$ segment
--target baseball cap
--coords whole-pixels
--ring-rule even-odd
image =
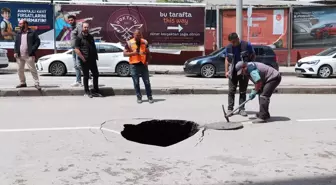
[[[247,64],[246,63],[242,61],[239,61],[235,66],[235,70],[237,71],[237,75],[240,75],[242,72],[243,66]]]

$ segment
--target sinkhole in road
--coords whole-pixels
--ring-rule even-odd
[[[127,140],[143,144],[159,146],[164,147],[170,146],[180,142],[192,136],[197,133],[200,129],[198,124],[192,121],[182,120],[175,120],[171,119],[161,120],[155,119],[153,120],[144,121],[139,124],[135,125],[131,124],[124,124],[124,129],[120,134]]]

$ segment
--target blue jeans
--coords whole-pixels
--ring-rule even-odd
[[[74,49],[72,53],[73,55],[73,59],[74,65],[76,76],[76,81],[77,83],[81,83],[81,69],[80,62],[78,56],[75,52]]]
[[[135,91],[138,98],[140,98],[142,97],[141,93],[139,80],[141,74],[141,77],[145,86],[146,92],[148,98],[152,97],[152,93],[151,86],[150,82],[149,75],[148,67],[142,63],[137,63],[139,64],[131,64],[130,66],[130,70],[134,86]]]

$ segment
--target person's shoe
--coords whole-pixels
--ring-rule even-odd
[[[265,123],[268,122],[264,119],[258,118],[252,121],[253,124]]]
[[[148,100],[150,104],[154,103],[154,101],[152,97],[149,97]]]
[[[240,115],[245,117],[248,116],[245,110],[240,110],[239,113]]]
[[[228,109],[227,112],[227,114],[231,114],[233,111],[233,109]]]
[[[137,103],[141,104],[142,102],[142,97],[137,97]]]
[[[103,97],[103,95],[98,91],[92,91],[92,96],[97,97]]]
[[[81,87],[83,85],[79,82],[76,82],[70,85],[73,87]]]
[[[35,84],[35,88],[38,90],[41,90],[41,86],[39,84]]]
[[[269,114],[263,119],[267,120],[265,119],[270,119],[270,114]],[[255,117],[257,118],[261,118],[262,119],[259,115],[259,113],[256,113]]]
[[[92,92],[85,92],[84,96],[91,98],[93,97],[91,93]]]
[[[16,88],[22,88],[27,87],[27,86],[26,82],[25,84],[21,84],[16,86]]]

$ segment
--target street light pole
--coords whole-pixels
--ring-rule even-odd
[[[243,6],[243,0],[236,0],[236,33],[238,34],[239,38],[243,39],[243,10],[242,12]]]

